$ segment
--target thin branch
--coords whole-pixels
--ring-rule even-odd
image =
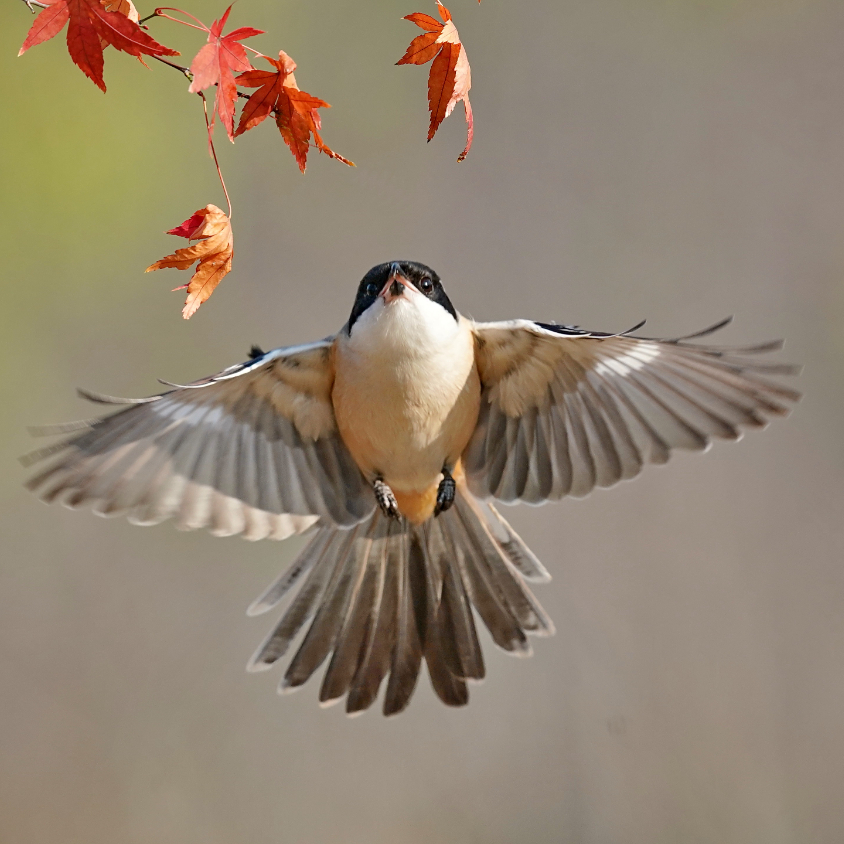
[[[193,82],[193,75],[189,69],[189,68],[171,62],[159,56],[150,56],[154,59],[165,65],[177,70],[183,74],[189,81]]]
[[[38,0],[22,0],[32,13],[36,15],[36,10],[34,7],[41,9],[45,9],[49,7],[47,3],[38,2]]]

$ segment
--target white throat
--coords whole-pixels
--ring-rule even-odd
[[[449,355],[453,343],[461,332],[459,323],[446,309],[416,291],[410,291],[403,296],[388,303],[379,297],[353,324],[348,346],[357,354],[365,357],[374,356],[395,362],[400,359],[417,358],[435,359],[444,354]]]

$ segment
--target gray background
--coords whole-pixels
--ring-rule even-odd
[[[71,65],[60,38],[14,58],[31,19],[23,4],[3,3],[0,46],[5,112],[0,127],[3,204],[0,449],[0,842],[122,844],[565,842],[596,844],[839,842],[844,839],[842,401],[844,356],[844,5],[838,0],[551,0],[529,3],[453,0],[452,9],[473,65],[476,144],[465,165],[454,162],[466,139],[461,106],[426,147],[425,69],[392,67],[418,29],[398,19],[428,2],[248,2],[237,4],[231,23],[269,30],[252,44],[272,55],[281,46],[299,62],[299,85],[335,105],[323,119],[326,142],[358,163],[354,170],[315,154],[303,178],[271,124],[219,148],[235,205],[236,269],[190,323],[182,323],[176,271],[143,276],[143,268],[178,244],[160,233],[208,202],[224,203],[205,152],[200,109],[176,73],[107,51],[105,97]],[[337,330],[347,316],[357,281],[372,264],[395,257],[419,258],[439,270],[458,309],[484,320],[526,315],[618,331],[648,316],[650,332],[671,336],[737,314],[723,340],[789,339],[783,359],[805,363],[804,400],[788,420],[703,456],[686,454],[630,483],[580,501],[507,513],[555,577],[538,592],[559,630],[526,661],[487,648],[489,677],[462,712],[440,706],[424,679],[409,711],[393,720],[318,709],[314,685],[281,700],[273,691],[279,674],[247,676],[242,668],[272,619],[247,619],[242,610],[292,557],[300,542],[250,544],[46,508],[23,492],[16,456],[32,448],[25,425],[87,416],[74,385],[130,396],[155,391],[155,377],[190,380],[242,359],[252,341],[267,346],[303,342]],[[153,34],[190,54],[201,44],[195,33],[158,21]],[[223,7],[196,1],[189,8],[209,21]]]

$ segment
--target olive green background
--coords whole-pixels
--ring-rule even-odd
[[[314,152],[304,178],[271,124],[218,147],[234,202],[235,270],[189,323],[180,319],[182,273],[142,271],[179,243],[161,233],[209,202],[224,203],[206,151],[200,105],[176,72],[108,50],[104,95],[70,63],[61,37],[14,58],[32,18],[22,3],[4,0],[0,17],[2,260],[0,312],[0,842],[11,844],[414,844],[664,844],[801,844],[844,841],[844,421],[844,4],[837,0],[451,0],[471,62],[477,141],[466,163],[455,164],[466,137],[461,105],[427,146],[426,69],[392,66],[418,30],[399,16],[434,7],[425,0],[240,0],[231,21],[269,31],[250,43],[271,55],[282,47],[297,60],[300,87],[334,104],[324,117],[324,139],[359,165],[353,170]],[[556,638],[536,641],[532,660],[515,660],[487,645],[488,677],[465,710],[449,711],[434,698],[425,677],[409,710],[395,719],[318,709],[314,684],[287,698],[274,695],[279,674],[245,675],[243,666],[273,620],[245,618],[244,608],[293,556],[301,541],[250,544],[45,507],[24,492],[17,456],[33,447],[25,426],[84,417],[93,411],[74,396],[75,385],[120,395],[149,395],[159,377],[177,381],[199,377],[243,359],[250,343],[285,346],[330,334],[346,320],[358,278],[374,263],[393,258],[420,259],[438,269],[457,308],[481,320],[524,316],[619,331],[647,316],[654,335],[675,336],[735,313],[725,342],[789,338],[781,359],[804,363],[804,399],[789,419],[704,455],[682,455],[634,482],[576,501],[506,513],[555,576],[537,592],[558,626]],[[152,34],[189,55],[202,43],[197,33],[156,20]],[[188,8],[209,22],[223,7],[196,0]]]

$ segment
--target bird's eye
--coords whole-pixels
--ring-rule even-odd
[[[375,296],[379,291],[379,285],[375,282],[369,282],[366,286],[365,293],[370,296]]]
[[[434,288],[433,280],[429,277],[426,276],[421,279],[419,286],[422,293],[428,294],[432,292]]]

